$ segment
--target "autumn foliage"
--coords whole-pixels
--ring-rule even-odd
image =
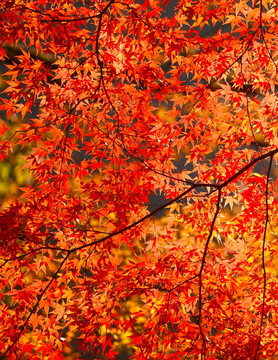
[[[15,196],[2,201],[0,217],[0,359],[116,359],[121,351],[138,360],[157,359],[275,359],[278,352],[278,184],[276,178],[278,115],[278,42],[277,31],[278,3],[270,0],[179,0],[124,0],[2,0],[0,4],[0,53],[2,77],[6,85],[1,95],[0,156],[3,164],[16,152],[22,163],[21,171],[27,174],[24,186],[19,186]]]

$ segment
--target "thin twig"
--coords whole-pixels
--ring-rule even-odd
[[[212,222],[210,227],[210,231],[206,241],[203,253],[203,255],[199,272],[198,277],[199,275],[199,292],[198,296],[199,302],[198,327],[199,325],[200,332],[202,339],[202,358],[205,358],[206,348],[206,338],[203,332],[202,323],[202,276],[205,265],[205,262],[208,250],[208,247],[213,234],[213,231],[216,221],[218,215],[220,210],[221,194],[221,187],[218,191],[218,196],[216,204],[216,208]]]
[[[36,303],[30,311],[30,313],[25,321],[21,327],[21,328],[15,339],[13,341],[8,347],[0,359],[4,359],[5,357],[15,345],[16,344],[23,333],[30,319],[35,312],[42,298],[57,276],[62,267],[68,258],[70,254],[70,252],[67,253],[67,254],[60,264],[58,268],[55,272],[51,279],[46,286],[39,296]]]
[[[271,156],[267,174],[266,185],[265,205],[266,207],[265,227],[264,230],[262,248],[262,258],[263,280],[263,295],[262,304],[261,317],[259,335],[258,342],[254,358],[254,360],[256,360],[258,355],[262,335],[263,321],[265,315],[264,313],[266,298],[267,278],[266,274],[265,257],[265,249],[266,241],[267,229],[269,221],[269,208],[268,201],[269,193],[268,195],[269,187],[269,182],[270,174],[273,158],[273,156]]]

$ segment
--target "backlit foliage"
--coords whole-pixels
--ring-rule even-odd
[[[277,79],[278,47],[277,27],[278,7],[276,0],[202,0],[187,1],[149,0],[95,0],[1,0],[0,56],[6,84],[0,109],[6,115],[0,124],[0,157],[4,168],[17,156],[17,173],[23,174],[13,198],[3,202],[0,214],[0,359],[92,359],[100,357],[111,360],[124,349],[135,359],[274,359],[278,349],[278,286],[277,275],[278,245],[277,228],[278,194],[275,167],[278,150],[277,132],[278,128]]]

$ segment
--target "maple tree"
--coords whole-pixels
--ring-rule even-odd
[[[172,3],[166,0],[125,1],[1,0],[0,56],[4,69],[3,78],[7,84],[2,96],[1,110],[7,113],[0,126],[0,156],[3,163],[17,153],[27,183],[17,189],[17,196],[3,202],[0,215],[0,353],[1,359],[78,359],[89,356],[113,359],[124,346],[134,359],[274,359],[278,351],[278,287],[276,263],[278,259],[277,215],[278,203],[276,167],[278,148],[277,63],[278,59],[277,2],[268,0],[210,0],[178,1],[171,17],[165,11]],[[164,197],[163,203],[156,204],[151,200],[154,194]],[[70,355],[73,340],[79,349]]]

